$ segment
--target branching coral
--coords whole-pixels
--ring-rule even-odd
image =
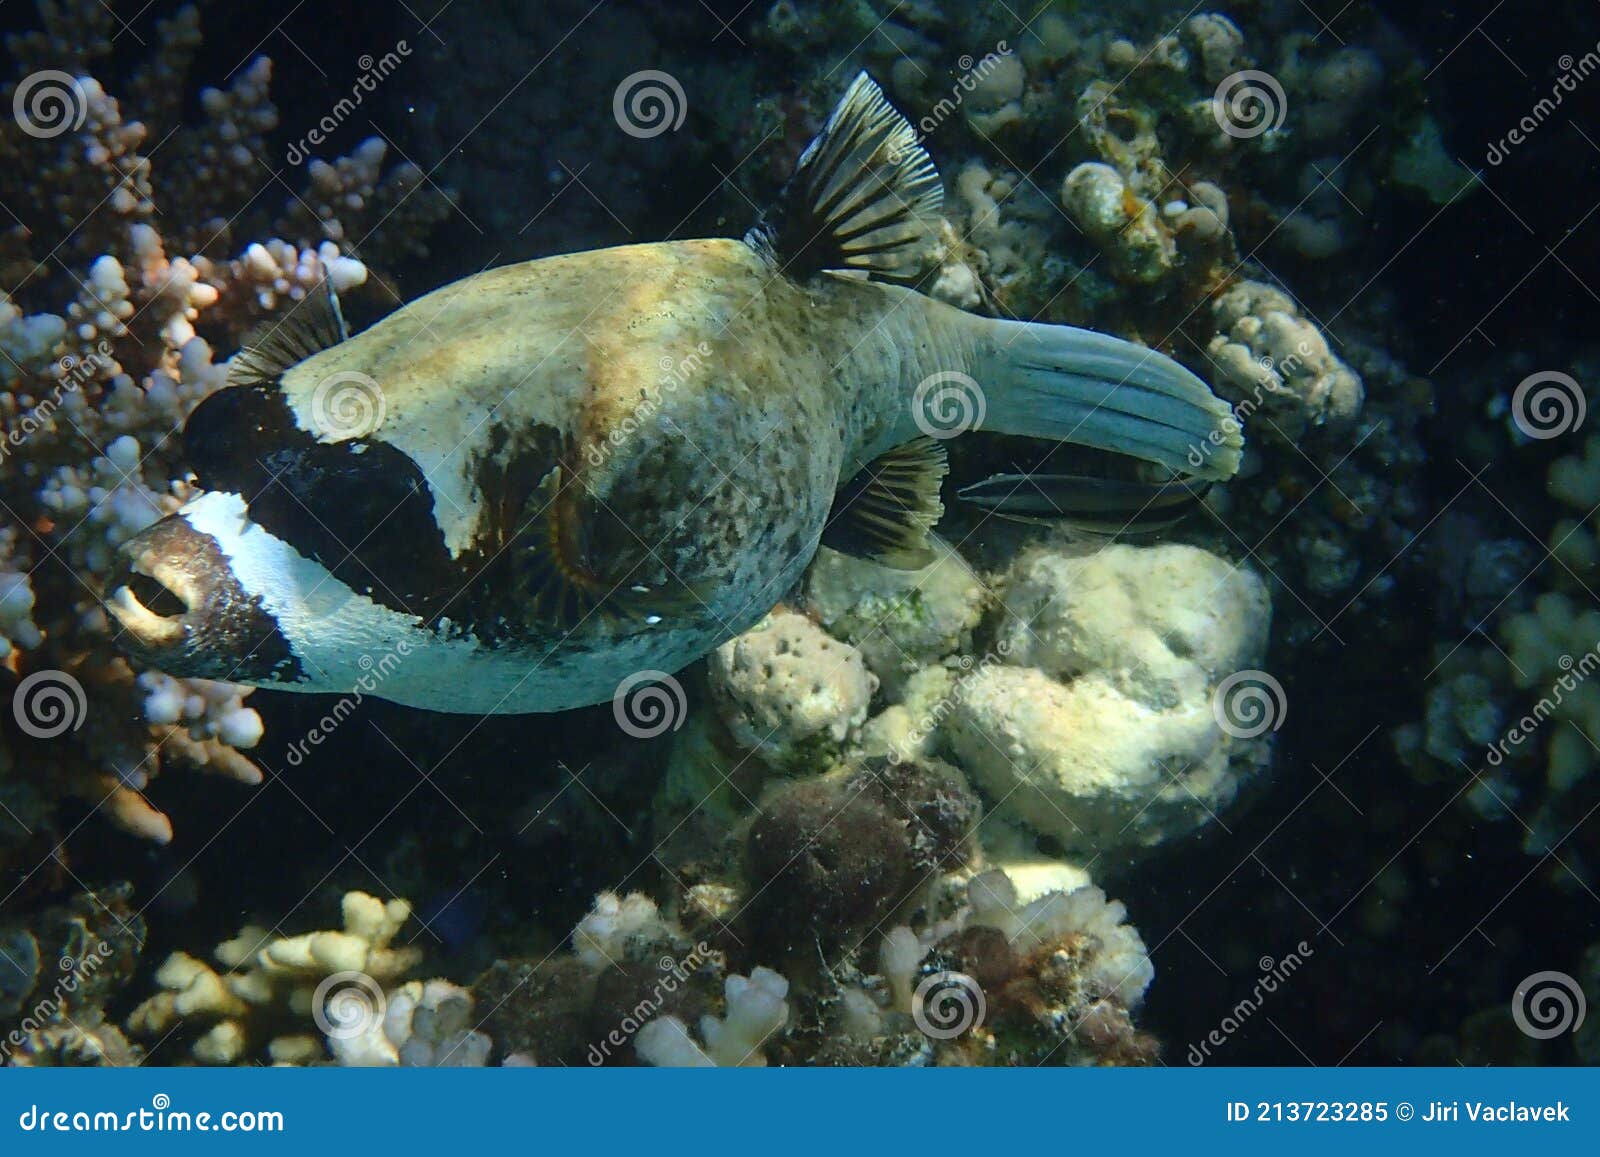
[[[352,161],[313,166],[311,212],[296,199],[281,225],[289,238],[268,238],[227,259],[232,230],[253,220],[244,211],[275,178],[264,143],[278,119],[266,92],[272,69],[265,57],[241,72],[229,89],[201,93],[202,124],[182,127],[175,98],[199,43],[197,15],[186,8],[160,24],[153,54],[128,83],[164,131],[160,165],[154,163],[150,122],[137,120],[87,71],[110,54],[111,15],[103,4],[67,0],[39,5],[43,29],[7,42],[23,74],[55,69],[59,119],[46,121],[47,104],[0,124],[0,198],[33,214],[9,235],[0,287],[0,513],[0,647],[19,688],[13,707],[22,730],[7,775],[25,778],[47,796],[76,793],[130,832],[165,843],[172,826],[144,791],[166,763],[188,763],[252,784],[261,772],[241,752],[260,739],[261,722],[243,700],[249,689],[137,675],[117,654],[98,601],[116,546],[190,497],[176,436],[189,411],[224,380],[215,351],[231,349],[245,331],[326,277],[342,290],[361,285],[368,270],[338,247],[367,241],[368,214],[411,201],[384,243],[392,257],[439,215],[439,199],[406,169],[384,178],[382,143],[365,145]]]

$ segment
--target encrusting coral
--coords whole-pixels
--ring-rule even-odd
[[[942,731],[957,761],[994,800],[999,814],[1020,819],[1081,855],[1152,845],[1205,824],[1235,796],[1239,782],[1267,762],[1260,740],[1219,712],[1218,692],[1226,679],[1257,669],[1264,654],[1271,612],[1266,588],[1252,572],[1190,546],[1111,546],[1083,557],[1042,549],[1018,559],[1005,582],[1005,611],[994,648],[1003,661],[983,665],[956,683]]]

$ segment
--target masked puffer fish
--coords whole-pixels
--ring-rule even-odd
[[[183,437],[204,494],[126,543],[106,603],[131,654],[166,672],[319,693],[355,689],[424,709],[471,713],[549,712],[605,701],[641,672],[673,673],[757,622],[799,579],[821,542],[904,569],[929,562],[952,406],[976,429],[1070,442],[1147,460],[1202,481],[1234,474],[1242,442],[1228,408],[1195,376],[1159,352],[1083,329],[978,317],[914,291],[940,218],[941,181],[911,127],[861,74],[802,156],[777,208],[743,238],[643,244],[557,256],[487,271],[442,287],[349,337],[330,290],[318,291],[233,359],[227,385],[194,410]]]

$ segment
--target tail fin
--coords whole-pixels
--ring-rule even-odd
[[[1239,424],[1229,408],[1200,379],[1172,359],[1152,349],[1092,331],[1059,325],[984,319],[985,334],[979,341],[974,376],[986,392],[984,429],[1000,433],[1052,439],[1125,454],[1166,466],[1177,473],[1224,481],[1237,471],[1243,444]]]

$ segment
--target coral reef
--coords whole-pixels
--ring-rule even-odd
[[[181,124],[179,97],[201,41],[197,9],[186,7],[159,23],[157,42],[127,83],[136,115],[87,71],[109,56],[116,18],[105,5],[72,1],[40,5],[41,29],[7,41],[20,73],[52,68],[63,81],[59,122],[10,117],[0,130],[0,198],[29,208],[30,217],[6,232],[0,292],[0,505],[0,596],[4,658],[15,679],[14,712],[22,734],[8,736],[7,781],[23,780],[45,800],[71,792],[131,833],[162,843],[172,839],[171,824],[145,790],[166,765],[197,767],[251,785],[262,773],[245,754],[263,734],[260,718],[243,702],[250,689],[135,672],[118,654],[98,601],[116,546],[190,497],[176,435],[189,411],[224,380],[219,358],[248,330],[325,278],[344,290],[364,284],[368,268],[339,245],[402,256],[440,215],[439,198],[426,191],[375,240],[366,228],[418,182],[414,169],[382,175],[385,144],[370,141],[349,161],[312,165],[309,196],[293,198],[276,235],[235,248],[234,233],[256,222],[266,136],[278,122],[267,92],[272,66],[264,56],[238,73],[231,88],[200,93],[201,124]],[[157,130],[165,147],[158,166],[152,148]]]
[[[1155,969],[1141,934],[1183,916],[1152,900],[1189,852],[1264,786],[1289,682],[1296,714],[1340,713],[1294,686],[1326,687],[1329,652],[1359,681],[1377,648],[1334,652],[1361,633],[1393,634],[1427,673],[1427,700],[1394,740],[1417,785],[1460,795],[1409,862],[1343,865],[1374,883],[1357,898],[1295,879],[1293,901],[1325,915],[1349,905],[1384,961],[1487,818],[1572,885],[1592,872],[1593,838],[1568,839],[1596,804],[1600,437],[1552,443],[1526,434],[1501,386],[1540,368],[1500,354],[1463,384],[1399,329],[1384,271],[1393,224],[1479,195],[1409,45],[1375,10],[1356,5],[1328,36],[1291,0],[1183,14],[1153,3],[1049,5],[1037,13],[967,0],[766,0],[728,22],[740,51],[708,50],[698,9],[568,1],[416,5],[438,35],[385,100],[406,109],[416,134],[279,166],[285,134],[269,59],[247,59],[209,90],[199,7],[163,12],[136,55],[104,4],[41,2],[36,31],[8,39],[16,76],[61,69],[83,117],[48,135],[0,124],[0,199],[23,217],[0,228],[0,672],[14,703],[0,748],[0,1047],[12,1064],[250,1063],[378,1065],[1151,1064],[1161,1053],[1145,1022]],[[261,783],[272,698],[226,682],[172,678],[121,659],[98,601],[116,546],[193,495],[177,433],[247,332],[327,279],[361,308],[450,212],[434,176],[462,186],[461,212],[425,275],[438,281],[492,262],[659,236],[733,235],[768,203],[855,68],[881,78],[938,159],[947,187],[937,264],[920,288],[965,309],[1097,327],[1171,353],[1214,385],[1247,435],[1245,468],[1156,544],[1005,524],[950,501],[931,567],[903,573],[826,550],[766,620],[684,673],[688,718],[657,743],[609,734],[603,710],[525,742],[509,729],[458,755],[469,726],[393,712],[332,800],[380,793],[415,767],[434,789],[523,826],[442,838],[428,819],[374,825],[374,854],[330,879],[292,831],[269,873],[247,858],[225,874],[225,925],[197,934],[174,914],[188,881],[160,856],[187,766],[245,785]],[[1470,408],[1462,455],[1549,480],[1508,522],[1481,496],[1470,512],[1433,499],[1423,425]],[[134,836],[175,883],[166,897],[79,879],[69,831],[88,808]],[[1482,982],[1471,1017],[1386,1047],[1410,1059],[1536,1059]],[[951,444],[952,470],[1097,473],[1103,462],[977,436]],[[1356,795],[1328,841],[1349,848],[1409,837],[1401,807]],[[662,130],[628,131],[616,109],[624,79],[658,67],[672,76]],[[413,897],[439,943],[406,940],[409,904],[348,891],[340,928],[315,932],[293,902],[357,887]],[[1200,986],[1163,956],[1157,993]],[[139,962],[148,922],[164,921],[160,959]],[[1435,595],[1429,623],[1398,595]],[[1271,782],[1313,792],[1300,765]],[[245,911],[260,921],[209,950]],[[1594,1001],[1597,951],[1580,969]],[[118,843],[95,866],[116,875]]]
[[[122,887],[105,891],[80,893],[63,904],[49,907],[27,922],[0,918],[0,1064],[11,1066],[117,1066],[138,1064],[143,1055],[105,1015],[105,1004],[131,979],[145,940],[145,924],[130,902],[129,889]]]
[[[411,915],[411,904],[351,891],[342,898],[343,927],[285,937],[253,924],[214,949],[221,971],[181,951],[170,956],[154,973],[159,992],[136,1007],[127,1019],[130,1033],[168,1048],[186,1045],[190,1058],[202,1064],[233,1064],[251,1058],[281,1064],[320,1063],[330,1051],[335,1062],[351,1066],[464,1066],[485,1064],[491,1042],[474,1028],[472,995],[443,979],[401,982],[421,961],[421,950],[392,943]]]

